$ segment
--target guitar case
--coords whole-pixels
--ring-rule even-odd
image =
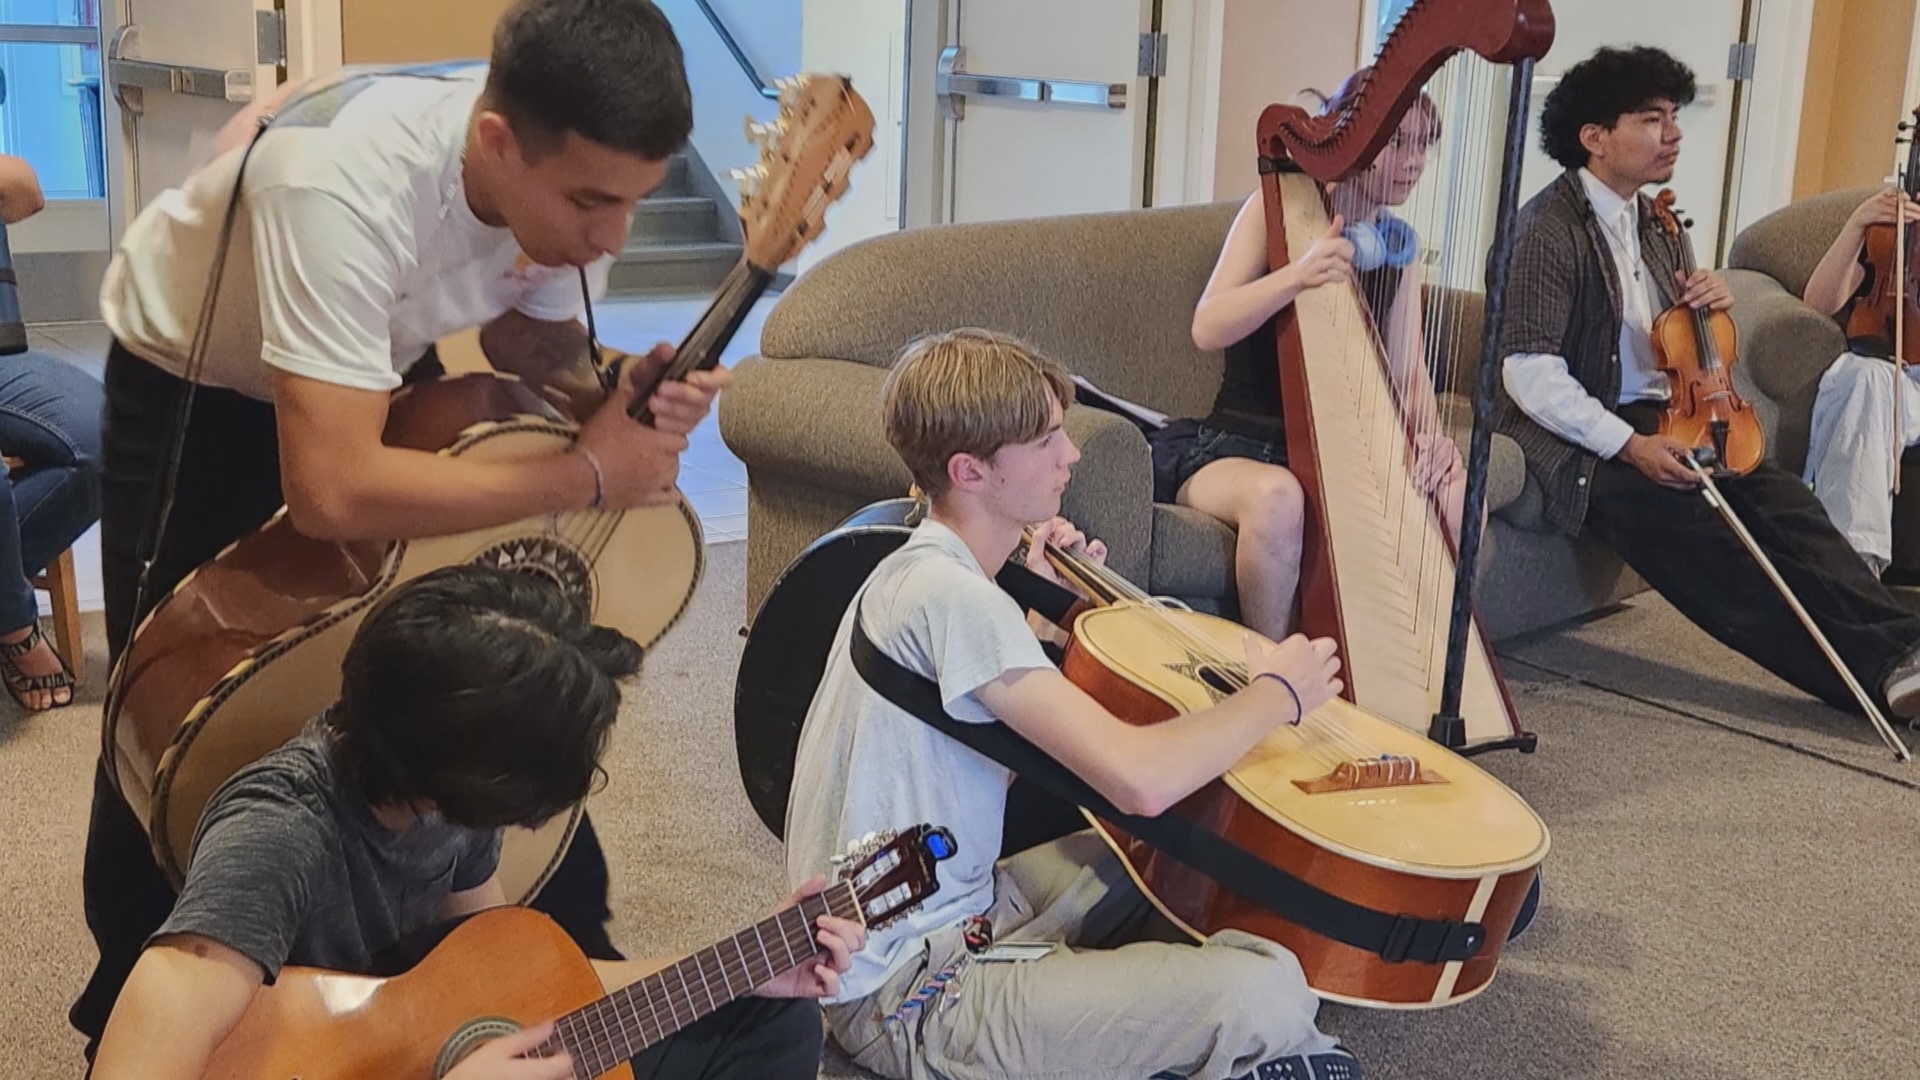
[[[869,504],[810,545],[783,571],[753,617],[737,677],[734,709],[736,746],[743,785],[757,815],[776,837],[782,837],[801,730],[847,608],[879,562],[903,545],[911,534],[915,500],[900,498]],[[1086,820],[1075,807],[1018,778],[1009,791],[1003,835],[1002,858],[1086,828]]]

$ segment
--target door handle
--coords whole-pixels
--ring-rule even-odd
[[[138,43],[138,26],[127,24],[114,33],[107,50],[107,79],[117,102],[123,110],[137,116],[144,112],[144,93],[150,90],[243,103],[254,99],[253,72],[245,69],[225,70],[157,62],[128,57],[127,52]]]
[[[964,120],[966,96],[975,96],[1058,105],[1119,110],[1126,108],[1127,84],[984,75],[964,71],[965,51],[963,46],[950,46],[942,50],[936,70],[935,91],[944,115],[951,120]]]

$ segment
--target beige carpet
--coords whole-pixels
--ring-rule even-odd
[[[1439,1013],[1400,1014],[1327,1007],[1321,1023],[1358,1050],[1372,1079],[1573,1080],[1580,1078],[1896,1078],[1920,1075],[1920,970],[1917,770],[1883,765],[1862,723],[1801,699],[1688,627],[1661,602],[1647,599],[1605,619],[1514,646],[1504,667],[1523,719],[1543,737],[1540,753],[1481,759],[1534,804],[1555,831],[1544,909],[1533,931],[1510,949],[1499,979],[1482,998]],[[700,945],[751,919],[782,896],[779,851],[741,795],[732,748],[732,683],[741,617],[744,545],[715,547],[701,595],[688,619],[652,657],[625,710],[609,766],[611,784],[592,806],[616,873],[617,940],[634,952],[672,952]],[[79,913],[79,871],[98,699],[90,694],[76,707],[32,718],[0,714],[0,819],[6,840],[0,883],[9,916],[0,927],[0,1078],[77,1077],[78,1040],[65,1029],[64,1008],[89,967],[90,948]]]

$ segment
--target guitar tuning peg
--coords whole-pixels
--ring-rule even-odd
[[[747,141],[764,149],[785,133],[787,129],[786,121],[779,119],[764,123],[758,121],[749,113],[743,119],[743,131]]]
[[[743,198],[751,198],[760,183],[768,174],[768,169],[763,163],[747,168],[737,168],[730,171],[730,176],[739,186]]]

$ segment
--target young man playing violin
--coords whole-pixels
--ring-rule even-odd
[[[647,0],[519,0],[500,19],[489,63],[350,70],[316,86],[288,86],[241,112],[222,134],[213,161],[151,202],[130,225],[102,284],[102,313],[114,337],[104,376],[102,560],[110,653],[119,655],[133,626],[185,576],[286,508],[295,528],[325,540],[388,540],[438,536],[593,506],[622,509],[670,500],[686,435],[706,414],[724,371],[664,385],[651,396],[652,428],[628,417],[637,387],[671,358],[666,345],[631,364],[610,395],[592,374],[582,311],[624,242],[633,204],[660,183],[693,126],[681,50],[665,16]],[[384,444],[390,393],[404,381],[435,377],[434,342],[474,326],[489,363],[569,401],[582,429],[571,451],[533,460],[488,461]],[[68,1015],[92,1046],[135,959],[174,898],[104,760],[96,770],[83,880],[86,918],[100,954],[93,976]],[[559,868],[534,901],[596,959],[620,958],[606,931],[608,869],[586,818]],[[225,267],[199,367],[192,362],[216,251]],[[142,592],[142,546],[158,519],[159,491],[174,498]],[[225,251],[222,229],[233,200],[239,203]],[[190,414],[180,411],[190,377],[196,384]],[[168,451],[184,424],[178,468]]]
[[[614,679],[637,668],[640,650],[615,632],[596,627],[566,595],[525,574],[459,565],[427,573],[396,591],[359,628],[345,655],[341,698],[299,736],[233,776],[211,799],[199,823],[180,900],[144,949],[111,1015],[92,1072],[93,1080],[196,1080],[255,998],[288,963],[358,974],[390,974],[421,953],[444,921],[506,903],[495,870],[505,825],[535,826],[583,800],[593,786],[621,699]],[[636,1077],[814,1080],[822,1040],[817,1008],[808,1000],[834,992],[865,932],[857,923],[822,915],[816,932],[819,954],[633,1058]],[[577,1075],[568,1056],[522,1058],[551,1035],[549,1022],[483,1045],[448,1074],[450,1080],[571,1080]],[[664,961],[595,962],[602,983],[616,989],[666,966]],[[492,973],[502,983],[528,974],[509,968]],[[819,890],[818,878],[805,883],[794,898]]]
[[[1694,449],[1656,431],[1671,390],[1648,337],[1653,317],[1673,305],[1726,310],[1732,297],[1719,275],[1703,269],[1686,278],[1675,242],[1657,228],[1641,188],[1671,180],[1681,147],[1675,112],[1694,98],[1695,81],[1689,69],[1659,49],[1604,49],[1568,70],[1545,100],[1541,132],[1544,149],[1567,170],[1520,210],[1502,337],[1503,370],[1497,423],[1523,447],[1529,471],[1543,489],[1547,521],[1569,535],[1587,535],[1610,547],[1696,625],[1799,688],[1843,709],[1858,709],[1854,699],[1749,553],[1701,493],[1685,458]],[[1718,482],[1722,492],[1861,684],[1898,716],[1920,715],[1920,620],[1895,600],[1848,545],[1804,482],[1765,460],[1748,474]]]
[[[1920,373],[1911,366],[1896,376],[1891,340],[1878,336],[1850,338],[1847,348],[1822,375],[1812,412],[1809,448],[1804,473],[1834,524],[1878,576],[1884,573],[1892,557],[1892,486],[1900,450],[1920,443]],[[1866,231],[1872,225],[1891,225],[1903,215],[1909,230],[1920,226],[1920,203],[1892,187],[1867,198],[1851,215],[1807,281],[1803,299],[1812,308],[1846,325],[1851,307],[1863,299],[1870,279],[1864,264]],[[1896,391],[1900,398],[1902,447],[1896,447],[1892,413]]]
[[[1277,726],[1294,722],[1339,691],[1332,641],[1294,636],[1277,645],[1248,635],[1250,685],[1211,707],[1146,727],[1120,721],[1053,667],[1020,607],[990,576],[1012,556],[1035,521],[1026,565],[1057,581],[1043,554],[1050,544],[1102,561],[1105,548],[1055,516],[1078,452],[1060,425],[1073,385],[1059,366],[1012,339],[964,329],[920,340],[907,348],[886,381],[883,410],[887,437],[930,502],[927,518],[903,547],[880,563],[843,621],[801,735],[787,818],[788,866],[793,879],[866,833],[934,819],[951,827],[959,853],[940,867],[941,890],[921,912],[871,937],[825,1010],[833,1037],[860,1065],[891,1078],[1050,1077],[1353,1080],[1361,1075],[1356,1060],[1315,1027],[1316,1003],[1294,955],[1270,941],[1232,930],[1181,945],[1097,834],[1080,832],[997,863],[1011,773],[889,702],[862,680],[849,651],[856,619],[880,652],[937,685],[944,710],[963,723],[1000,721],[1066,766],[1126,813],[1155,815],[1220,775]],[[1042,955],[1016,962],[970,962],[984,935]]]

